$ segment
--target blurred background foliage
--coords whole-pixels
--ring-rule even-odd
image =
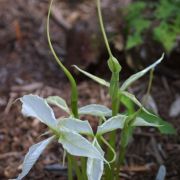
[[[173,48],[177,46],[177,40],[178,36],[180,33],[180,12],[179,14],[180,1],[178,0],[160,0],[158,1],[136,1],[129,4],[123,11],[124,16],[126,25],[125,26],[125,30],[126,42],[125,49],[128,50],[134,47],[141,45],[147,37],[147,36],[155,41],[159,42],[163,47],[168,54]]]

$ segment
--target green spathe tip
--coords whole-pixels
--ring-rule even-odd
[[[115,73],[119,73],[121,70],[122,69],[121,66],[116,58],[112,56],[112,57],[109,58],[108,63],[109,68],[111,72]]]

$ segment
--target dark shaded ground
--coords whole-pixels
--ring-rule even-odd
[[[20,104],[16,103],[11,105],[14,100],[22,95],[31,93],[46,97],[50,95],[58,95],[68,100],[70,93],[70,88],[65,77],[56,65],[49,51],[46,38],[45,25],[48,3],[44,0],[34,1],[36,0],[17,0],[11,1],[1,0],[0,3],[0,73],[0,161],[0,179],[7,179],[16,177],[21,168],[20,164],[30,145],[38,141],[43,138],[39,136],[47,129],[36,120],[23,118],[20,112]],[[169,110],[171,105],[176,99],[180,89],[179,69],[180,65],[177,60],[179,56],[177,50],[164,66],[161,66],[156,73],[152,91],[152,96],[156,103],[159,114],[165,119],[170,122],[176,127],[178,136],[163,136],[153,129],[137,129],[134,138],[130,144],[127,156],[127,165],[123,170],[123,175],[124,179],[142,180],[147,179],[154,179],[160,164],[164,164],[167,169],[167,180],[176,180],[180,179],[180,140],[179,136],[180,132],[179,121],[180,123],[180,117],[169,117]],[[89,46],[90,34],[97,31],[97,27],[86,22],[95,11],[94,6],[90,1],[75,6],[61,2],[60,1],[57,5],[62,11],[66,21],[63,20],[55,8],[51,28],[52,39],[58,55],[62,56],[68,67],[72,64],[77,64],[97,74],[103,73],[103,76],[109,78],[105,68],[106,66],[103,60],[106,56],[103,46],[97,45],[98,51],[94,51],[93,46]],[[26,179],[68,179],[61,174],[66,174],[66,170],[55,172],[50,172],[44,169],[47,165],[62,162],[62,150],[59,144],[54,143],[47,149]],[[90,81],[85,78],[78,76],[80,80],[79,87],[79,106],[92,103],[98,103],[110,106],[109,96],[107,90]],[[129,90],[134,92],[140,99],[143,95],[147,86],[147,81],[148,77],[146,77],[138,82]],[[122,52],[116,52],[124,65],[124,76],[129,76],[129,68],[123,60],[125,58]],[[90,121],[95,127],[96,121],[90,117]],[[63,114],[57,109],[55,109],[57,116]],[[177,63],[173,64],[172,59],[176,59]],[[93,27],[86,31],[87,26]],[[109,24],[112,28],[117,25]],[[98,32],[94,37],[99,37]],[[99,38],[98,42],[102,42]],[[76,27],[71,29],[71,26]],[[99,59],[98,63],[96,59]]]

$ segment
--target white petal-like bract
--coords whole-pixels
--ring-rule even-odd
[[[31,146],[28,152],[25,157],[24,161],[22,165],[22,171],[16,179],[16,180],[20,180],[27,175],[40,156],[41,155],[43,151],[47,146],[54,138],[54,136],[51,137],[40,142]]]
[[[102,124],[103,125],[98,126],[97,133],[98,135],[113,131],[114,130],[119,129],[123,129],[125,122],[125,121],[127,117],[128,116],[122,115],[118,115],[116,116],[115,116],[109,119]]]
[[[20,99],[22,103],[22,112],[25,116],[34,117],[38,119],[43,123],[52,128],[56,128],[57,124],[57,122],[53,111],[44,99],[38,96],[34,95],[26,95],[21,98]]]
[[[72,155],[86,157],[94,158],[102,160],[104,160],[103,156],[101,154],[89,141],[79,134],[75,132],[71,132],[70,130],[66,129],[61,129],[61,137],[59,139],[59,143],[61,143],[63,147],[66,151]]]
[[[46,99],[47,103],[54,105],[55,105],[63,110],[68,113],[70,113],[70,111],[65,100],[58,96],[50,96]]]
[[[88,158],[87,163],[87,172],[88,180],[100,180],[102,176],[104,168],[104,162],[101,160],[92,158]],[[97,141],[96,137],[93,142],[93,146],[96,147],[101,154],[103,157],[104,155],[104,153]]]
[[[59,120],[58,124],[60,127],[61,129],[61,127],[66,128],[70,130],[81,134],[92,135],[93,135],[93,131],[88,121],[84,121],[77,119],[69,117],[69,118],[60,119],[60,122]]]
[[[112,115],[112,111],[108,108],[105,106],[97,104],[92,104],[84,106],[79,109],[79,114],[82,114],[80,115],[84,114],[96,116],[103,117],[110,116]]]

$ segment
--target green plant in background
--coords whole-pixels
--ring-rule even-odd
[[[130,49],[143,43],[143,37],[145,30],[147,30],[148,29],[150,25],[150,21],[146,18],[143,15],[144,9],[145,11],[146,3],[144,2],[137,2],[129,5],[127,9],[125,18],[127,25],[127,34],[126,49]]]
[[[127,89],[130,85],[150,71],[151,73],[147,96],[148,96],[151,87],[153,74],[153,70],[162,60],[164,55],[152,65],[141,71],[131,76],[122,84],[120,84],[119,77],[121,70],[121,66],[118,61],[111,52],[104,28],[100,5],[101,7],[100,0],[97,0],[98,15],[101,29],[109,55],[107,63],[112,74],[110,82],[108,82],[85,71],[75,66],[80,72],[102,85],[108,87],[112,103],[112,110],[105,106],[97,104],[91,104],[78,108],[78,94],[76,82],[71,74],[64,66],[56,54],[51,43],[49,28],[49,21],[51,8],[53,0],[51,1],[47,20],[47,35],[50,48],[56,60],[70,81],[71,87],[71,107],[69,108],[65,100],[57,96],[51,96],[45,99],[34,95],[26,95],[19,99],[22,103],[22,113],[26,116],[35,117],[48,126],[49,130],[47,134],[52,136],[30,147],[29,151],[25,157],[22,167],[22,172],[16,179],[21,179],[26,176],[43,151],[51,141],[55,140],[63,146],[64,150],[67,154],[68,164],[68,179],[73,180],[73,171],[75,172],[78,180],[100,180],[102,176],[105,179],[120,179],[120,167],[124,164],[126,149],[135,128],[141,126],[148,126],[158,128],[161,133],[168,134],[174,134],[175,132],[174,128],[168,123],[150,112],[138,101],[134,95],[129,93]],[[89,115],[98,117],[99,122],[96,133],[93,131],[88,121],[81,120],[81,115]],[[56,105],[67,113],[67,117],[55,118],[53,111],[49,105]],[[119,112],[120,106],[123,105],[127,108],[125,112]],[[120,141],[117,137],[117,129],[121,129],[121,136]],[[78,163],[79,159],[75,159],[75,156],[81,156],[80,163]],[[104,137],[105,133],[108,139]],[[116,150],[120,147],[120,151]]]
[[[155,40],[161,43],[167,52],[170,52],[174,47],[175,46],[177,37],[180,33],[180,13],[179,15],[180,7],[180,2],[177,0],[160,0],[155,2],[147,1],[149,2],[139,1],[135,2],[129,5],[125,11],[125,19],[127,23],[127,33],[126,31],[127,38],[126,45],[126,49],[130,49],[143,43],[144,42],[143,38],[148,36],[149,32],[152,32],[153,38]]]

